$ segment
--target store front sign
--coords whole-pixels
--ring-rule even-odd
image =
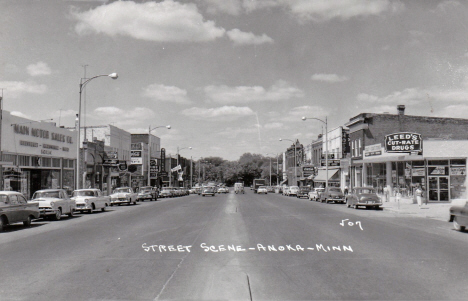
[[[451,167],[450,170],[450,174],[453,175],[466,175],[466,167]]]
[[[401,133],[396,133],[385,136],[385,148],[386,152],[395,153],[422,152],[422,139],[421,135],[416,133],[403,132]]]
[[[373,156],[382,155],[382,147],[381,143],[377,144],[371,145],[365,147],[364,152],[364,156],[366,157]]]
[[[413,168],[412,171],[412,176],[414,177],[425,176],[425,168]]]
[[[140,157],[141,158],[136,158],[132,157],[131,159],[131,163],[129,164],[134,165],[141,165],[142,163],[142,158]]]

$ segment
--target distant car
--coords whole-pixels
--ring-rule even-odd
[[[157,200],[157,192],[155,188],[151,186],[144,186],[139,188],[137,196],[137,199],[138,203],[140,201],[150,200],[149,201]]]
[[[201,194],[203,197],[208,195],[215,196],[215,187],[209,186],[207,186],[203,188]]]
[[[268,194],[268,191],[266,186],[259,186],[257,190],[257,194],[262,194],[262,193],[264,194]]]
[[[306,198],[310,197],[308,195],[311,189],[309,189],[311,188],[307,186],[304,186],[300,187],[296,195],[298,199],[299,198]]]
[[[451,206],[449,210],[450,214],[450,218],[449,221],[453,223],[454,229],[461,232],[465,231],[466,227],[468,227],[468,202],[463,203],[465,204]]]
[[[229,193],[229,191],[227,187],[220,187],[219,189],[218,187],[217,193]]]
[[[289,187],[288,196],[297,196],[298,190],[299,192],[299,187],[297,186],[291,186]]]
[[[159,197],[162,198],[169,198],[174,196],[173,189],[172,187],[163,187],[159,194]]]
[[[111,198],[111,206],[116,205],[126,204],[129,205],[132,203],[135,205],[137,201],[137,195],[133,190],[131,187],[118,187],[120,188],[116,188],[110,196]]]
[[[239,182],[238,182],[234,184],[234,190],[236,194],[240,193],[244,193],[244,184]]]
[[[21,193],[12,191],[0,191],[0,231],[3,231],[4,226],[16,223],[23,222],[25,227],[30,227],[32,219],[36,219],[40,217],[39,204],[37,203],[28,203],[25,197]]]
[[[289,192],[289,187],[288,186],[284,186],[282,191],[282,195],[288,196]]]
[[[345,196],[339,187],[326,187],[320,194],[320,201],[323,202],[330,203],[328,202],[341,203],[345,203]]]
[[[355,187],[346,197],[347,207],[352,207],[356,209],[360,206],[368,208],[380,209],[380,206],[382,206],[382,201],[376,193],[375,189],[371,187]]]
[[[62,214],[66,214],[70,217],[73,217],[76,209],[76,204],[74,200],[70,199],[67,193],[64,189],[46,189],[42,190],[39,190],[34,193],[30,202],[37,203],[39,204],[40,216],[44,218],[52,218],[60,221]]]
[[[105,195],[98,189],[81,189],[73,191],[71,199],[75,201],[76,206],[76,210],[81,212],[85,211],[91,214],[95,210],[99,210],[105,211],[106,207],[110,205],[110,197]]]
[[[310,191],[308,195],[310,200],[320,201],[318,200],[320,200],[320,192],[321,194],[324,190],[324,188],[314,188],[314,189]]]

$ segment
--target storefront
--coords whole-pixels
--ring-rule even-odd
[[[314,187],[325,187],[326,185],[327,173],[328,175],[328,186],[333,187],[339,187],[341,186],[341,182],[340,169],[338,168],[329,168],[328,171],[325,169],[318,169],[318,173],[317,174],[313,179]]]
[[[363,160],[355,160],[355,170],[359,170],[359,163],[362,167],[362,183],[356,179],[357,185],[370,186],[374,187],[379,193],[383,193],[385,186],[392,197],[399,194],[403,197],[413,197],[418,186],[423,190],[425,199],[430,202],[446,202],[455,199],[468,197],[466,190],[467,183],[466,168],[468,141],[462,140],[424,140],[424,147],[419,152],[393,153],[386,152],[383,146],[372,145],[366,150],[381,148],[376,152],[364,151]]]
[[[12,115],[9,112],[3,111],[1,140],[2,138],[2,162],[9,162],[3,165],[3,178],[2,189],[22,192],[29,199],[35,191],[40,189],[55,188],[63,188],[70,192],[73,191],[75,184],[75,170],[76,154],[75,133],[66,129],[57,127],[54,123],[34,121]]]

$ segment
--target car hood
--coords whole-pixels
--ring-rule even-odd
[[[131,194],[129,193],[116,193],[109,195],[113,198],[119,198],[126,197]]]
[[[48,205],[52,202],[54,202],[62,200],[63,199],[57,198],[37,198],[39,199],[34,199],[29,201],[29,202],[38,203],[40,207],[41,206],[44,205]]]

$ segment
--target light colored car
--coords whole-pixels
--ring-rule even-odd
[[[356,209],[361,206],[368,208],[373,208],[379,210],[382,205],[382,201],[376,193],[375,189],[371,187],[356,187],[351,190],[353,191],[345,197],[345,201],[347,204],[347,208],[352,207]]]
[[[289,189],[288,194],[286,195],[291,196],[297,196],[298,190],[299,192],[299,187],[297,186],[290,186]]]
[[[125,204],[130,205],[131,203],[136,204],[137,200],[137,195],[133,190],[131,187],[118,187],[120,188],[116,188],[110,196],[111,200],[111,206]]]
[[[309,192],[308,197],[309,195],[309,200],[313,200],[318,201],[320,200],[320,193],[324,191],[324,188],[315,188]]]
[[[215,187],[210,186],[206,186],[205,188],[204,186],[201,194],[203,197],[208,195],[215,196]]]
[[[220,187],[219,189],[218,187],[217,193],[229,193],[229,189],[226,187]]]
[[[257,190],[257,194],[263,194],[261,193],[265,194],[268,194],[268,191],[266,186],[260,186]]]
[[[284,186],[282,191],[282,195],[288,196],[289,194],[289,186]]]
[[[105,211],[110,204],[110,197],[103,194],[100,189],[81,189],[73,191],[71,199],[75,201],[76,207],[76,211],[84,212],[85,211],[91,214],[94,210],[98,210]]]
[[[40,214],[38,203],[28,203],[25,197],[21,193],[12,191],[0,191],[0,230],[1,232],[6,225],[23,222],[25,227],[30,227],[32,219],[36,219],[39,218]]]
[[[174,196],[173,188],[171,187],[163,187],[159,194],[159,197],[162,198],[169,198]]]
[[[156,189],[150,186],[142,186],[144,187],[140,187],[138,191],[137,199],[138,203],[140,201],[151,200],[149,201],[157,200],[157,193]]]
[[[450,207],[450,217],[449,221],[453,223],[454,229],[461,232],[465,231],[466,227],[468,227],[468,202],[463,203],[465,204],[455,205]]]
[[[39,190],[34,193],[31,200],[28,202],[38,203],[41,218],[51,218],[57,220],[61,219],[62,214],[67,214],[69,217],[73,217],[76,209],[76,204],[74,200],[70,199],[68,195],[64,189],[46,189],[42,190]]]

